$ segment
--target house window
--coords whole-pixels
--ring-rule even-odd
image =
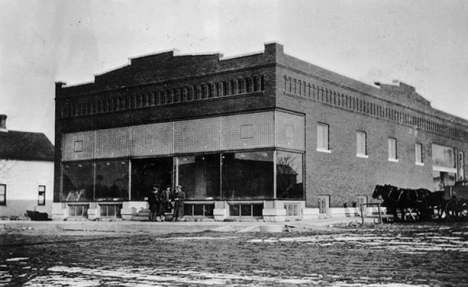
[[[389,138],[388,141],[388,153],[389,161],[391,161],[398,162],[397,153],[397,140],[394,138]]]
[[[415,163],[418,165],[423,165],[422,150],[422,144],[415,144]]]
[[[362,132],[358,131],[356,135],[357,143],[357,154],[355,154],[359,157],[367,158],[368,157],[367,152],[367,134],[364,132]]]
[[[330,152],[329,147],[329,125],[320,123],[317,126],[317,151],[326,152]]]
[[[44,185],[39,185],[38,190],[38,205],[45,205],[45,200],[46,186]]]
[[[0,205],[6,205],[6,184],[0,184]]]

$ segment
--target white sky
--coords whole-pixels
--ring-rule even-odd
[[[63,81],[70,85],[93,81],[94,76],[127,64],[129,58],[177,48],[182,54],[220,52],[227,56],[263,51],[265,42],[278,42],[284,45],[287,54],[369,84],[375,81],[390,83],[396,79],[416,87],[416,91],[430,101],[434,108],[468,119],[468,1],[462,0],[358,0],[289,1],[259,0],[212,1],[208,0],[137,0],[92,1],[88,0],[0,0],[0,114],[7,114],[7,129],[45,133],[53,142],[54,136],[54,82]]]

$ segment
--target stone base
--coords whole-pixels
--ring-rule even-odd
[[[229,209],[225,208],[215,208],[213,211],[215,221],[224,221],[228,216]]]
[[[285,222],[286,220],[286,210],[284,209],[275,209],[271,208],[273,209],[264,209],[262,210],[263,218],[265,222]]]

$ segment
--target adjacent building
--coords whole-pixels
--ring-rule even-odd
[[[228,218],[251,217],[280,221],[290,218],[308,218],[354,214],[359,203],[368,202],[376,184],[392,184],[401,187],[439,189],[440,184],[452,184],[466,175],[464,154],[468,149],[468,121],[437,110],[412,87],[401,82],[371,86],[346,77],[285,54],[281,44],[267,43],[263,52],[231,58],[218,54],[184,55],[171,51],[130,59],[129,65],[95,76],[94,82],[72,86],[56,82],[56,118],[54,218],[115,218],[131,219],[147,207],[145,199],[152,186],[182,185],[187,197],[185,213],[190,216],[210,217],[220,220]]]
[[[0,115],[0,218],[5,219],[12,219],[22,217],[29,211],[35,211],[51,215],[52,211],[53,191],[54,161],[54,147],[48,138],[42,133],[25,132],[8,130],[6,126],[7,115]]]

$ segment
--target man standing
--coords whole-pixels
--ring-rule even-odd
[[[149,216],[149,220],[151,221],[155,221],[157,218],[159,212],[160,204],[160,200],[159,189],[155,184],[153,187],[152,193],[149,195],[148,200],[150,213]]]
[[[166,213],[171,213],[172,208],[171,201],[172,197],[171,186],[169,185],[167,185],[165,190],[162,192],[161,197],[161,211],[162,221],[166,221],[165,220]],[[167,218],[171,220],[173,219]]]
[[[182,186],[178,185],[179,186],[176,186],[175,198],[174,199],[175,203],[174,212],[174,221],[177,221],[179,217],[180,218],[182,219],[184,214],[184,207],[185,193],[186,192],[182,191]]]

